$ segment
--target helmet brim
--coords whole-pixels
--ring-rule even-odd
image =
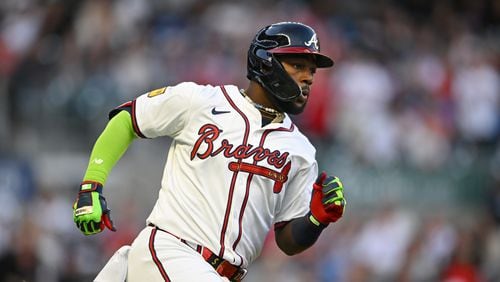
[[[315,59],[316,65],[319,68],[328,68],[333,66],[334,65],[334,61],[329,57],[323,54],[316,51],[312,51],[311,49],[303,47],[283,47],[279,48],[275,48],[267,51],[273,54],[296,54],[313,55]]]

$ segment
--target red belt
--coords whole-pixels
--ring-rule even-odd
[[[195,250],[199,252],[206,261],[222,276],[227,277],[231,281],[239,282],[245,277],[247,273],[246,269],[235,266],[231,264],[226,260],[223,259],[216,255],[211,251],[207,248],[201,246],[195,249]]]
[[[150,223],[148,226],[154,227],[161,231],[165,232],[177,238],[190,247],[202,255],[206,262],[208,262],[220,275],[225,277],[234,282],[239,282],[247,275],[247,270],[243,268],[234,265],[216,255],[212,251],[207,248],[197,244],[194,246],[190,243],[167,231],[161,229]]]

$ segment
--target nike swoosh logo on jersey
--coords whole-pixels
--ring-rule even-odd
[[[229,113],[231,112],[229,111],[223,111],[225,110],[220,111],[216,110],[216,107],[212,108],[211,114],[212,113],[214,115]]]

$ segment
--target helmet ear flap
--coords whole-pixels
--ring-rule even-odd
[[[261,64],[261,71],[268,73],[272,71],[273,64],[272,61],[272,54],[270,54],[267,50],[261,49],[257,49],[255,53],[255,55],[261,60],[259,60]]]
[[[291,101],[297,98],[301,94],[301,90],[297,83],[290,77],[279,60],[271,53],[264,49],[259,48],[257,45],[253,45],[249,50],[249,55],[248,59],[249,65],[249,71],[247,77],[255,80],[264,87],[267,91],[273,95],[280,101]]]
[[[261,49],[257,49],[255,53],[256,56],[262,60],[263,60],[264,64],[266,62],[270,62],[271,60],[271,55],[267,50]]]

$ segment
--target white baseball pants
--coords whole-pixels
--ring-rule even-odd
[[[205,261],[200,254],[174,236],[158,229],[148,226],[141,231],[132,244],[130,248],[124,247],[117,251],[96,278],[95,281],[104,282],[118,281],[121,282],[165,281],[180,282],[201,281],[214,282],[229,281],[226,277],[221,277],[211,265]],[[126,272],[126,280],[122,279]]]

